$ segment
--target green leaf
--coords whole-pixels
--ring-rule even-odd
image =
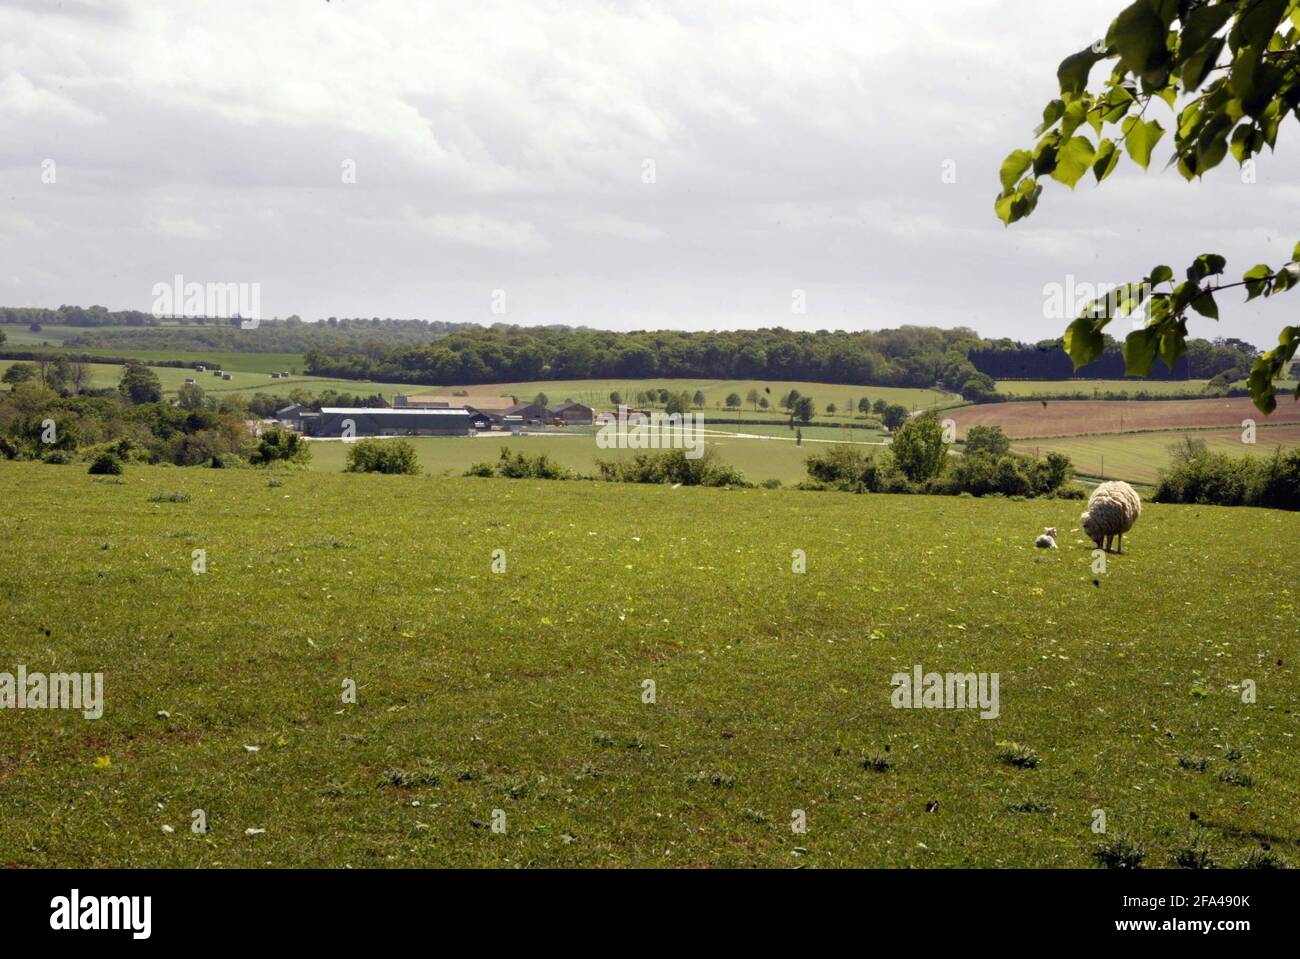
[[[1058,151],[1056,167],[1051,174],[1053,178],[1073,189],[1077,183],[1092,165],[1096,151],[1087,137],[1079,136],[1071,139]]]
[[[1086,90],[1090,71],[1094,64],[1103,57],[1104,53],[1098,54],[1091,46],[1063,60],[1058,68],[1057,74],[1061,92],[1064,97],[1079,97]]]
[[[1095,156],[1092,169],[1097,182],[1101,182],[1108,177],[1118,164],[1120,153],[1111,139],[1104,139],[1099,144]]]
[[[1294,249],[1292,258],[1292,262],[1300,262],[1300,243],[1298,243]]]
[[[1172,281],[1174,275],[1172,269],[1166,265],[1160,265],[1153,269],[1148,279],[1148,283],[1153,286],[1160,283]]]
[[[1128,117],[1122,126],[1125,137],[1125,145],[1130,157],[1144,169],[1148,168],[1152,151],[1164,134],[1163,127],[1155,120],[1143,122],[1139,117]]]
[[[1148,376],[1157,354],[1160,337],[1159,330],[1148,328],[1131,332],[1124,342],[1123,353],[1126,364],[1126,376],[1135,376],[1144,377]]]
[[[1159,340],[1159,353],[1166,366],[1172,372],[1178,359],[1186,352],[1186,328],[1184,323],[1172,324],[1172,328],[1164,331]]]
[[[1195,9],[1183,20],[1178,47],[1178,62],[1184,63],[1193,55],[1203,50],[1211,41],[1216,33],[1226,25],[1236,11],[1236,5],[1232,3],[1220,3],[1213,6],[1203,5]]]
[[[1058,133],[1053,132],[1044,136],[1037,145],[1033,153],[1033,172],[1036,177],[1051,173],[1055,167],[1061,138]]]
[[[1188,280],[1195,284],[1206,277],[1222,274],[1226,266],[1226,260],[1223,256],[1216,254],[1204,254],[1196,258],[1187,271]]]
[[[1078,369],[1099,358],[1104,351],[1105,341],[1096,321],[1091,319],[1081,318],[1072,322],[1064,334],[1064,348],[1073,361],[1074,367]]]
[[[1226,42],[1225,38],[1215,38],[1199,51],[1188,58],[1181,68],[1181,76],[1185,92],[1192,92],[1199,88],[1216,64],[1222,52]]]
[[[1206,291],[1191,301],[1191,307],[1199,314],[1217,321],[1219,317],[1218,309],[1212,293]],[[1170,366],[1172,370],[1172,364]]]
[[[1112,24],[1106,39],[1106,45],[1115,47],[1119,52],[1123,65],[1136,74],[1145,74],[1169,60],[1166,45],[1166,25],[1156,12],[1150,0],[1137,0],[1119,14]]]
[[[1267,264],[1259,264],[1247,271],[1243,276],[1247,292],[1247,302],[1265,293],[1268,287],[1268,281],[1273,272]]]
[[[1264,50],[1277,28],[1291,0],[1252,0],[1243,5],[1243,11],[1236,21],[1229,36],[1234,52],[1249,45]]]
[[[1032,163],[1033,155],[1027,150],[1016,150],[1008,156],[1002,165],[1000,175],[1004,193],[1011,193],[1022,176],[1029,168]]]
[[[1050,102],[1045,108],[1043,112],[1043,122],[1034,130],[1035,136],[1040,136],[1049,129],[1063,116],[1065,109],[1065,103],[1061,100],[1057,99]]]

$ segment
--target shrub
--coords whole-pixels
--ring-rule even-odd
[[[121,475],[123,471],[122,461],[112,453],[105,451],[97,455],[88,469],[88,473],[92,475]]]
[[[345,471],[350,472],[375,472],[387,474],[418,475],[421,471],[414,446],[406,440],[391,440],[365,439],[349,445]]]
[[[994,456],[1000,456],[1010,452],[1010,441],[1004,432],[1001,426],[976,425],[969,428],[964,446],[965,455],[972,455],[983,453]]]
[[[310,461],[311,453],[309,445],[304,438],[294,431],[277,427],[264,430],[259,439],[258,445],[248,459],[254,465],[265,465],[278,462],[284,463],[305,464]]]
[[[667,450],[657,453],[640,451],[628,459],[613,461],[597,460],[598,478],[608,482],[663,483],[687,486],[721,487],[726,486],[744,487],[749,485],[738,470],[718,460],[713,450],[707,450],[700,458],[687,458],[685,450]]]
[[[560,480],[572,478],[572,473],[566,468],[552,461],[547,454],[539,454],[531,457],[522,451],[512,452],[509,447],[502,446],[500,453],[500,457],[495,467],[496,473],[503,478]]]
[[[942,426],[934,413],[926,413],[908,420],[897,429],[891,445],[891,450],[898,467],[911,482],[921,483],[939,475],[943,470],[947,456],[947,445],[944,441]]]
[[[1138,869],[1145,858],[1145,851],[1141,848],[1124,837],[1117,837],[1112,840],[1108,840],[1096,846],[1092,852],[1093,858],[1106,868],[1115,869]]]
[[[149,502],[154,503],[187,503],[191,501],[191,495],[182,491],[171,492],[155,494],[149,498]]]
[[[1300,449],[1283,454],[1279,449],[1271,458],[1232,457],[1225,454],[1200,452],[1176,464],[1162,478],[1153,497],[1155,502],[1209,505],[1241,505],[1300,510]]]
[[[494,476],[494,468],[493,464],[485,462],[480,462],[471,465],[464,475],[468,477],[472,476],[477,477],[490,477]]]

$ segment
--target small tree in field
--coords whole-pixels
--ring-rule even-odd
[[[746,396],[746,402],[750,403],[754,411],[757,411],[760,394],[756,388],[750,388]]]
[[[738,410],[742,403],[742,399],[738,393],[732,392],[726,398],[725,403],[728,410]]]
[[[693,399],[693,407],[702,409],[705,405],[706,401],[703,391],[698,389],[694,392]]]
[[[1001,426],[976,425],[971,427],[967,432],[964,449],[966,455],[988,454],[994,456],[1001,456],[1010,452],[1010,443]]]
[[[865,416],[870,414],[872,410],[872,405],[870,399],[865,396],[858,400],[857,406],[857,410]]]
[[[900,427],[894,437],[890,448],[901,471],[913,482],[923,482],[939,475],[945,465],[947,449],[943,439],[943,428],[935,414],[926,413],[909,420]]]
[[[405,440],[364,439],[349,445],[345,470],[349,472],[375,472],[389,474],[402,474],[417,475],[421,472],[416,451],[413,445]]]
[[[827,414],[832,416],[836,414],[837,409],[837,405],[833,402],[829,402],[826,407]]]
[[[612,405],[616,407],[621,406],[623,401],[619,391],[612,391],[609,395],[609,400]]]

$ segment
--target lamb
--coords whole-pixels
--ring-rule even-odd
[[[1054,549],[1058,548],[1055,540],[1057,533],[1056,528],[1046,528],[1043,534],[1036,539],[1035,545],[1037,548],[1050,549]]]
[[[1118,552],[1122,553],[1122,538],[1124,533],[1132,529],[1140,516],[1141,508],[1139,496],[1129,484],[1118,481],[1107,481],[1097,486],[1089,499],[1087,511],[1081,515],[1081,527],[1097,546],[1109,552],[1114,541],[1118,536]]]

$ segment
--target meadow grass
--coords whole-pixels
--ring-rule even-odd
[[[1146,848],[1148,865],[1166,865],[1194,828],[1214,859],[1235,865],[1263,843],[1294,863],[1300,838],[1300,707],[1294,566],[1250,542],[1297,543],[1300,515],[1272,511],[1150,505],[1102,576],[1072,526],[1078,503],[312,473],[216,470],[129,466],[121,483],[92,478],[80,467],[0,462],[0,610],[4,669],[103,671],[105,716],[34,710],[0,712],[0,866],[1092,866],[1095,843],[1122,835]],[[982,721],[973,711],[891,709],[891,676],[921,662],[926,670],[1000,673],[1000,718]],[[1032,548],[1042,526],[1062,527],[1060,552]],[[190,832],[192,810],[204,809],[209,832]],[[1107,837],[1091,833],[1095,809],[1106,810]],[[791,573],[793,549],[806,550],[807,573]],[[357,682],[359,702],[341,702],[343,680]],[[1242,704],[1241,683],[1257,683],[1258,704]],[[1005,762],[1009,742],[1038,765]],[[206,550],[206,573],[192,573],[194,549]],[[807,833],[791,832],[794,810],[807,814]],[[492,832],[493,810],[505,812],[506,833]],[[496,549],[505,550],[506,572],[490,571]],[[643,703],[644,680],[655,681],[656,703]],[[162,493],[188,494],[189,502],[150,501]]]
[[[1031,380],[996,380],[996,392],[1006,395],[1018,397],[1037,396],[1072,396],[1082,393],[1101,398],[1104,393],[1126,392],[1131,396],[1141,391],[1155,397],[1186,396],[1203,396],[1208,379],[1173,381],[1134,379],[1115,380],[1075,380],[1053,381]]]

